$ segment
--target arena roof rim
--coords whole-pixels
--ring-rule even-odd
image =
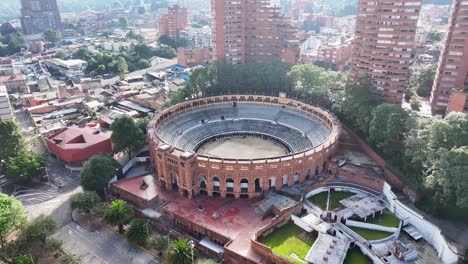
[[[200,157],[210,161],[218,160],[222,162],[226,161],[241,162],[247,162],[281,160],[285,158],[289,158],[299,156],[306,156],[314,153],[323,151],[326,148],[337,142],[338,138],[341,133],[341,125],[336,117],[330,112],[322,108],[307,103],[292,99],[272,96],[254,95],[241,94],[239,95],[224,95],[204,97],[200,97],[188,100],[182,102],[164,109],[164,110],[155,115],[148,125],[148,128],[153,130],[152,134],[162,143],[168,145],[174,149],[183,152],[188,152],[193,153]],[[258,101],[259,98],[264,98],[273,99],[273,101],[268,101],[269,105],[276,105],[279,107],[287,107],[290,109],[294,109],[300,112],[299,106],[306,106],[313,109],[318,112],[323,112],[330,123],[331,123],[330,132],[322,143],[310,148],[305,149],[301,151],[293,152],[283,155],[271,157],[257,158],[241,158],[235,159],[229,158],[215,157],[196,153],[196,152],[180,148],[163,140],[156,132],[156,121],[166,114],[179,114],[174,111],[172,111],[188,104],[205,100],[215,100],[215,101],[193,107],[196,108],[205,106],[222,104],[235,102],[249,104],[257,104],[262,105],[263,102]],[[242,101],[237,97],[241,98],[246,97],[250,99],[253,98],[258,98],[255,100],[246,100]],[[323,122],[323,119],[316,116],[314,117]],[[236,100],[229,100],[229,98],[237,98]],[[281,103],[271,103],[275,100]],[[294,107],[290,106],[292,102],[296,106]],[[185,108],[181,111],[186,112]],[[303,113],[308,116],[311,114]],[[218,100],[219,98],[223,99],[222,101]],[[224,101],[227,97],[228,101]]]

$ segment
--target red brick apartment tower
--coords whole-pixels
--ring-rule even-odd
[[[223,59],[230,63],[242,63],[251,61],[258,62],[269,62],[275,59],[280,59],[288,63],[293,64],[297,62],[299,55],[298,41],[296,35],[298,30],[291,25],[289,19],[283,15],[278,7],[268,5],[270,1],[260,0],[211,0],[212,9],[213,29],[212,40],[213,54],[214,60]]]
[[[174,6],[169,7],[166,14],[161,14],[159,21],[159,32],[160,36],[166,35],[174,40],[178,40],[180,31],[188,28],[188,13],[186,8],[181,7],[177,5],[172,5]]]
[[[468,87],[468,4],[468,0],[453,0],[452,13],[449,24],[449,28],[447,32],[446,41],[444,48],[441,54],[439,64],[437,69],[434,83],[430,100],[431,106],[433,113],[443,114],[446,112],[449,99],[453,89],[459,89],[463,90]]]
[[[350,76],[351,81],[357,80],[361,76],[367,74],[372,77],[379,94],[383,96],[386,101],[398,103],[402,101],[403,95],[409,75],[409,66],[411,62],[414,45],[415,34],[421,5],[421,0],[397,0],[393,1],[385,0],[359,0],[355,37],[353,44],[353,53],[351,59],[352,70]]]

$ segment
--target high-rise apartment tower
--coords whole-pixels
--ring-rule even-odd
[[[160,16],[159,23],[159,32],[160,36],[166,35],[174,40],[178,40],[180,36],[180,31],[184,30],[188,28],[188,15],[187,8],[180,7],[179,5],[175,5],[168,8],[167,13]]]
[[[457,89],[457,93],[468,93],[468,0],[453,0],[452,12],[446,37],[444,48],[441,53],[438,67],[436,73],[430,100],[431,106],[433,113],[444,114],[447,109],[453,89]]]
[[[47,28],[58,29],[62,29],[62,24],[61,19],[56,0],[21,0],[21,22],[24,34],[35,34],[44,32]]]
[[[354,81],[363,76],[368,75],[373,79],[378,94],[382,95],[386,101],[398,103],[402,101],[409,75],[409,66],[412,60],[414,45],[415,34],[421,5],[421,0],[397,0],[393,1],[385,0],[359,0],[355,37],[353,44],[353,53],[351,59],[351,66],[350,81]]]
[[[296,63],[299,57],[299,52],[298,41],[296,37],[297,28],[290,24],[289,18],[285,17],[281,12],[279,7],[270,4],[269,0],[211,0],[212,16],[212,38],[213,58],[216,60],[224,59],[226,62],[235,64],[252,61],[257,62],[269,62],[277,59],[292,64]]]

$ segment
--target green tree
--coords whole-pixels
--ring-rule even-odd
[[[128,19],[126,17],[122,17],[120,18],[119,19],[119,23],[120,27],[125,29],[126,28],[128,27]]]
[[[27,221],[26,215],[25,215],[23,206],[20,201],[19,201],[12,196],[5,195],[7,194],[0,193],[0,247],[3,247],[7,241],[5,239],[8,234],[15,229],[24,227],[26,225]]]
[[[435,42],[441,41],[443,37],[443,33],[439,31],[435,30],[431,30],[428,34],[427,39],[427,41],[432,43]]]
[[[52,234],[57,228],[56,222],[49,216],[41,215],[31,221],[27,227],[23,229],[19,236],[18,240],[22,243],[27,245],[31,245],[39,241],[42,246],[46,246],[48,236]]]
[[[150,232],[150,227],[148,223],[142,219],[135,219],[131,221],[129,228],[127,232],[127,236],[129,241],[142,245],[145,244],[149,236]]]
[[[27,183],[33,179],[45,175],[45,169],[44,169],[46,165],[45,158],[41,155],[35,152],[27,150],[22,150],[15,155],[17,156],[10,157],[8,158],[5,167],[6,176],[16,182]]]
[[[419,100],[417,99],[411,99],[410,104],[411,109],[415,111],[419,111],[420,110],[421,104]]]
[[[344,119],[353,122],[350,124],[362,133],[366,135],[368,134],[369,127],[372,117],[372,112],[375,107],[381,103],[381,99],[375,92],[375,87],[370,77],[366,76],[347,86],[345,92],[345,99],[343,102],[342,111],[344,115]]]
[[[187,81],[186,88],[189,92],[192,95],[197,96],[203,94],[204,91],[206,91],[206,87],[211,85],[212,79],[211,73],[210,69],[206,68],[197,68],[191,72],[189,80]]]
[[[78,208],[86,211],[89,212],[99,203],[101,202],[101,199],[97,193],[92,191],[83,191],[85,192],[81,192],[74,195],[70,198],[70,204],[72,209]]]
[[[104,189],[107,185],[107,184],[115,174],[117,169],[119,165],[111,156],[103,155],[97,155],[92,157],[84,163],[83,169],[81,173],[81,185],[83,189],[89,191],[93,191],[97,193],[101,196],[105,195],[104,194]]]
[[[60,264],[79,264],[81,263],[79,257],[75,255],[69,254],[65,254],[59,258]]]
[[[144,134],[145,136],[147,133],[146,127],[148,123],[152,118],[153,116],[152,114],[148,114],[146,117],[138,118],[136,121],[136,123],[137,125]]]
[[[159,235],[157,235],[150,239],[149,244],[151,247],[158,251],[163,251],[167,248],[168,244],[168,240],[166,237]]]
[[[134,119],[129,116],[125,115],[119,117],[115,119],[111,127],[112,131],[111,139],[114,145],[114,151],[115,153],[123,151],[126,152],[131,158],[131,154],[139,150],[144,146],[146,138],[145,137],[143,131],[139,128]]]
[[[296,84],[297,89],[303,93],[312,96],[323,96],[328,94],[328,88],[324,86],[324,82],[323,77],[324,70],[317,66],[309,64],[304,64],[300,65],[294,65],[288,74]]]
[[[149,68],[150,66],[149,62],[148,61],[148,60],[141,58],[135,65],[136,68],[141,69]]]
[[[46,41],[56,44],[56,43],[60,42],[61,38],[58,32],[55,30],[51,28],[48,28],[43,34]]]
[[[124,80],[128,71],[128,65],[125,59],[126,58],[120,57],[117,60],[116,65],[117,71],[119,74],[121,80]]]
[[[129,223],[130,223],[131,220],[134,214],[133,210],[125,201],[118,199],[112,202],[105,210],[104,215],[104,220],[109,224],[114,226],[118,226],[120,234],[124,232],[124,230],[123,226]]]
[[[168,46],[174,48],[172,49],[177,49],[178,47],[177,42],[173,39],[167,35],[163,35],[159,37],[158,40],[160,44]]]
[[[11,120],[4,120],[0,122],[0,165],[2,160],[6,160],[10,157],[15,156],[21,150],[24,148],[24,144],[20,129],[18,125],[15,121]]]
[[[436,66],[433,66],[423,71],[419,77],[416,92],[419,96],[427,98],[431,95],[432,87],[433,85],[436,68]]]
[[[185,238],[181,238],[181,239],[174,240],[171,244],[169,248],[168,255],[168,263],[171,264],[190,264],[196,259],[197,255],[197,251],[191,246],[189,241]]]
[[[403,148],[403,140],[406,127],[405,127],[408,115],[404,109],[399,105],[387,103],[383,103],[375,108],[372,113],[372,117],[369,128],[369,142],[373,145],[387,158],[392,159],[397,159],[400,157],[400,153]]]
[[[164,58],[171,59],[177,56],[176,51],[174,48],[167,46],[163,46],[158,48],[154,51],[154,54],[155,56]]]

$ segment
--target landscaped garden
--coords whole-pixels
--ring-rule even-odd
[[[342,206],[340,203],[341,200],[348,198],[354,195],[355,193],[348,192],[342,191],[331,192],[331,201],[330,210],[334,210]],[[308,200],[317,206],[324,210],[326,209],[327,199],[328,193],[329,192],[325,191],[314,195],[308,198]]]
[[[390,212],[388,210],[384,210],[382,215],[376,215],[375,218],[369,217],[367,218],[367,222],[365,223],[375,224],[389,227],[393,227],[397,228],[399,226],[400,222],[400,220]]]
[[[263,239],[262,244],[270,247],[273,252],[290,260],[295,263],[302,264],[303,262],[299,260],[290,256],[293,254],[297,255],[299,258],[304,259],[309,250],[313,244],[315,240],[312,238],[307,241],[303,240],[300,235],[304,232],[301,228],[293,224],[287,224],[277,229],[272,233]]]
[[[354,247],[356,248],[349,249],[346,256],[344,263],[345,264],[369,264],[371,263],[368,258],[364,255],[358,247]]]
[[[367,240],[378,240],[383,239],[388,237],[393,234],[389,232],[380,231],[378,230],[364,229],[366,228],[353,227],[349,226],[349,228]]]

